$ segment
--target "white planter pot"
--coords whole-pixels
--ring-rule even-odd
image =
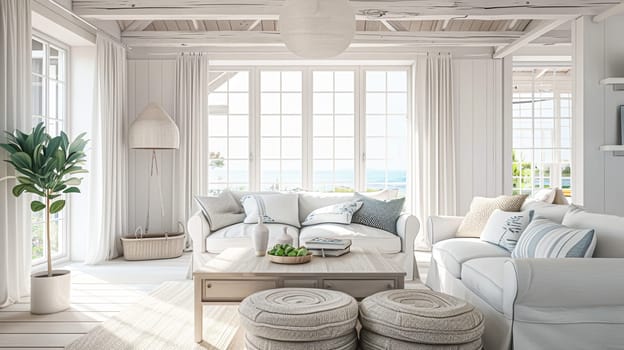
[[[52,270],[53,277],[48,277],[47,271],[35,273],[31,275],[31,313],[36,314],[47,314],[59,312],[68,309],[70,305],[71,275],[69,270]]]

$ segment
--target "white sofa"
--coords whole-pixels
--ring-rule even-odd
[[[568,206],[540,205],[533,208],[538,216],[545,216],[571,227],[595,229],[598,242],[592,259],[512,259],[508,251],[476,238],[454,238],[461,221],[462,217],[429,217],[427,227],[429,238],[433,243],[431,268],[426,283],[430,288],[465,299],[477,306],[485,314],[485,327],[484,342],[486,350],[511,349],[624,349],[624,217],[595,214],[582,211],[568,211]]]
[[[298,228],[293,226],[281,224],[266,224],[269,229],[269,246],[273,245],[275,240],[282,232],[285,226],[296,245],[302,245],[306,240],[316,237],[331,237],[348,239],[352,240],[352,247],[371,248],[378,248],[382,253],[397,254],[397,258],[404,267],[407,274],[406,279],[418,278],[418,272],[414,256],[414,241],[421,225],[416,217],[408,214],[402,214],[397,221],[397,234],[358,224],[343,225],[339,224],[322,224]],[[211,230],[208,222],[200,211],[189,218],[187,227],[193,243],[194,257],[206,253],[212,254],[219,253],[230,247],[252,247],[251,234],[254,224],[238,223],[215,231]],[[313,210],[326,206],[347,201],[352,198],[353,194],[302,192],[298,194],[299,218],[301,223]],[[250,192],[233,192],[235,198],[239,200]]]

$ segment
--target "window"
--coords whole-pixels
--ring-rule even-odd
[[[366,190],[378,190],[386,188],[398,189],[403,195],[406,191],[406,165],[408,145],[406,131],[408,127],[407,118],[408,105],[407,92],[407,71],[367,71],[366,77]]]
[[[222,72],[212,72],[210,89],[215,89],[209,95],[209,127],[208,144],[210,157],[209,170],[209,187],[213,192],[217,192],[227,187],[234,190],[249,190],[249,184],[249,91],[249,71],[224,71]]]
[[[371,191],[388,188],[398,189],[404,196],[406,185],[409,105],[408,101],[409,67],[376,68],[356,67],[289,67],[278,69],[274,67],[250,67],[229,71],[224,67],[212,67],[209,102],[210,110],[209,117],[210,191],[214,193],[226,188],[257,190],[309,190],[331,192]],[[233,148],[238,156],[231,156]]]
[[[325,192],[353,192],[356,188],[355,181],[355,71],[314,71],[313,76],[313,190]]]
[[[53,136],[57,135],[66,128],[67,108],[67,49],[35,36],[32,40],[32,102],[33,124],[44,122],[48,133]],[[67,220],[66,211],[51,215],[50,233],[52,254],[53,258],[59,258],[65,256],[67,252]],[[43,262],[46,254],[44,241],[45,231],[45,214],[43,210],[31,215],[32,225],[32,255],[33,265]]]
[[[556,187],[562,188],[565,196],[570,197],[572,193],[571,182],[571,170],[572,80],[570,68],[515,68],[513,74],[513,151],[512,156],[513,194],[531,194],[541,189]]]
[[[260,71],[260,120],[261,130],[260,134],[261,140],[260,150],[261,158],[261,190],[292,190],[301,189],[303,185],[302,138],[302,71]]]

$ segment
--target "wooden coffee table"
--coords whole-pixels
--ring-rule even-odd
[[[193,273],[194,287],[194,333],[196,342],[202,342],[203,305],[209,303],[238,303],[248,296],[256,292],[269,289],[289,287],[306,288],[322,288],[343,291],[359,300],[378,292],[390,289],[403,289],[406,274],[397,262],[397,254],[385,255],[376,250],[352,248],[350,253],[340,257],[313,257],[311,262],[299,265],[283,265],[270,262],[268,257],[256,257],[251,248],[229,248],[196,268]]]

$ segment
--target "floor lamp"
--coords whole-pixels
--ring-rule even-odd
[[[179,149],[179,130],[174,121],[162,107],[156,103],[149,103],[148,105],[134,121],[130,126],[129,135],[129,144],[131,149],[145,149],[153,151],[149,170],[147,208],[147,213],[144,233],[147,234],[149,230],[150,215],[151,177],[159,175],[158,161],[156,155],[156,150],[171,149]],[[162,193],[162,187],[159,181],[158,187],[158,191],[160,202],[161,215],[164,216],[164,211]]]

